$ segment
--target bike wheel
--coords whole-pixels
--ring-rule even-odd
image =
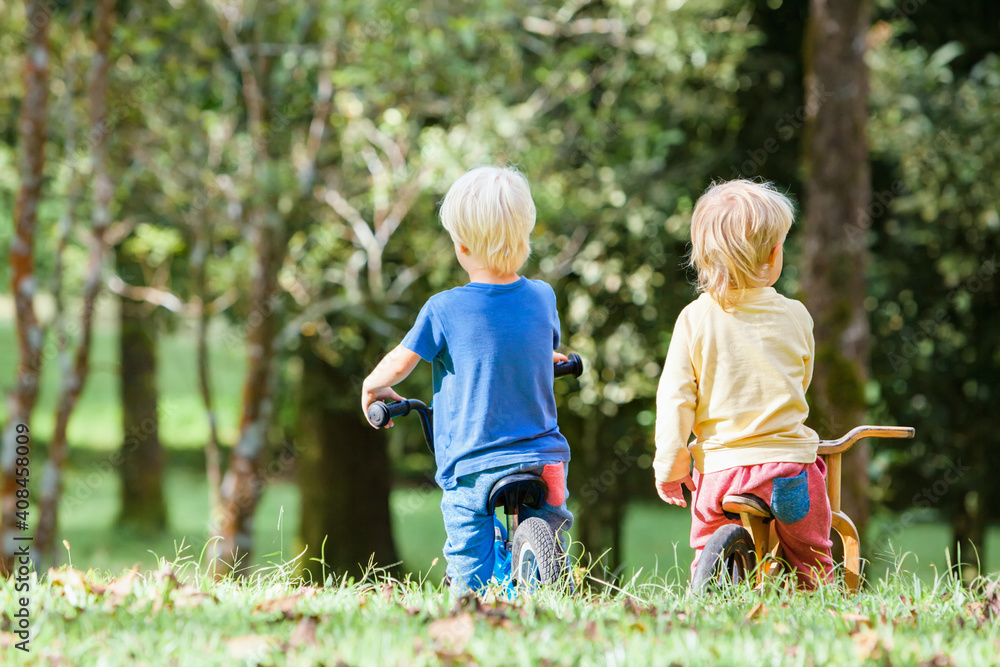
[[[514,534],[512,553],[512,575],[520,588],[532,590],[541,584],[552,584],[557,582],[561,572],[561,549],[551,526],[543,520],[536,517],[531,517],[521,522]]]
[[[748,578],[756,564],[756,556],[751,535],[742,525],[728,524],[715,531],[703,550],[691,582],[692,590],[697,594],[702,594],[713,588],[718,588],[730,584],[738,584]]]

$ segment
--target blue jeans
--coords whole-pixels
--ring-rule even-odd
[[[443,492],[441,506],[447,537],[443,552],[447,561],[447,575],[451,580],[452,590],[480,589],[490,581],[494,567],[494,521],[487,508],[489,492],[496,482],[507,475],[524,472],[541,475],[543,464],[515,464],[459,477],[455,488]],[[542,518],[556,531],[568,531],[574,520],[572,513],[568,511],[565,501],[557,507],[545,503],[540,510],[525,509],[519,514],[522,521],[530,517]],[[568,462],[564,467],[568,474]]]

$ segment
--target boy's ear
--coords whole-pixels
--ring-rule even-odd
[[[774,246],[767,259],[767,263],[772,266],[776,263],[778,254],[780,252],[783,245],[783,241]]]

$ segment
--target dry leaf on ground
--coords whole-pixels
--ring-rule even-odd
[[[626,597],[623,603],[623,605],[628,612],[637,615],[647,614],[656,616],[657,612],[656,607],[652,605],[643,603],[632,597]]]
[[[871,660],[877,661],[888,655],[892,648],[892,643],[891,639],[883,640],[874,629],[866,628],[851,635],[854,644],[857,657],[860,662]]]
[[[138,569],[134,568],[108,585],[104,592],[107,606],[112,608],[121,604],[132,594],[135,582],[138,577]]]
[[[268,614],[280,612],[286,616],[291,615],[299,605],[299,601],[312,596],[304,595],[301,593],[291,593],[293,594],[270,600],[263,600],[254,605],[253,612],[258,613]]]
[[[463,651],[474,633],[474,623],[471,615],[467,612],[460,615],[438,619],[431,623],[428,630],[431,637],[439,649],[443,649],[458,653]]]
[[[849,634],[853,635],[861,630],[863,626],[866,627],[871,628],[873,624],[869,616],[861,614],[849,612],[841,613],[841,618],[842,618],[853,626],[849,629]]]
[[[289,647],[310,646],[317,644],[316,633],[318,625],[318,620],[314,617],[303,617],[297,624],[290,637],[289,642]]]
[[[280,642],[274,636],[255,635],[244,635],[225,640],[230,655],[235,659],[253,661],[260,661],[268,654],[280,646]]]
[[[759,616],[762,618],[768,616],[768,611],[766,607],[763,602],[759,602],[753,606],[749,612],[745,616],[745,620],[751,620]]]

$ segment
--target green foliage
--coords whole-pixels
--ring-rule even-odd
[[[877,412],[917,428],[916,442],[880,445],[882,464],[890,466],[881,481],[881,495],[896,508],[914,505],[939,509],[956,521],[956,538],[973,539],[991,514],[1000,509],[1000,498],[989,472],[1000,464],[996,448],[990,445],[999,426],[994,405],[1000,358],[994,342],[1000,322],[1000,290],[997,285],[1000,184],[1000,149],[990,137],[1000,136],[1000,125],[994,111],[1000,101],[1000,58],[988,55],[965,77],[955,75],[950,64],[962,51],[952,42],[933,52],[890,39],[872,53],[872,117],[869,131],[877,176],[867,230],[845,230],[873,243],[870,296],[866,302],[873,324],[872,370],[877,385],[870,388]],[[947,472],[957,464],[959,475]]]

